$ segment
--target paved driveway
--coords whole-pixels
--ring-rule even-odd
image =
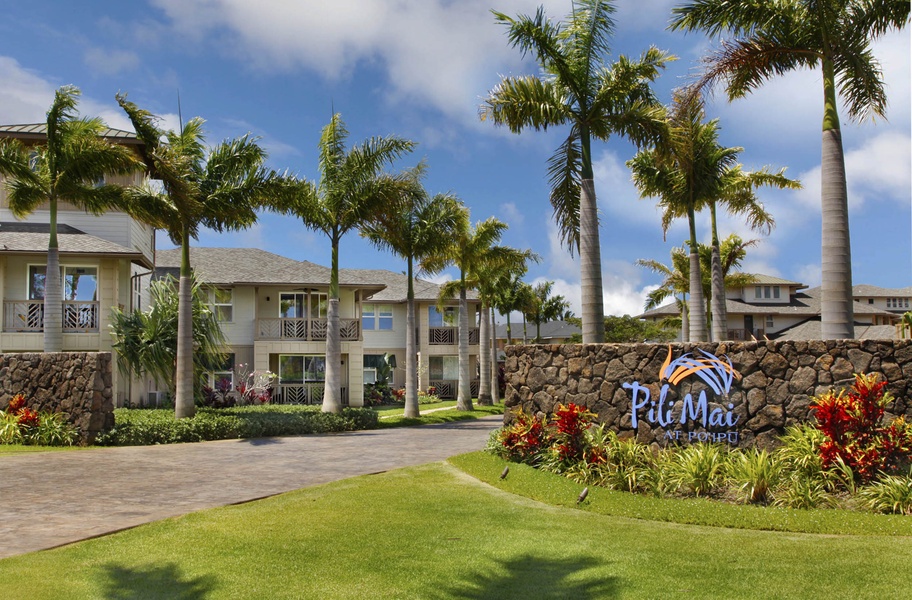
[[[103,448],[80,451],[25,454],[0,457],[0,558],[45,549],[192,511],[253,500],[304,487],[360,475],[441,460],[453,455],[482,449],[491,431],[501,425],[503,417],[495,415],[476,420],[439,425],[334,434],[140,447]]]

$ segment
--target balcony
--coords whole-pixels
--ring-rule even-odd
[[[733,341],[755,341],[764,339],[765,335],[765,329],[756,329],[752,332],[745,329],[729,329],[727,333],[727,339]]]
[[[428,386],[436,389],[436,395],[442,399],[454,399],[457,397],[458,385],[458,380],[452,380],[430,379]],[[479,380],[475,379],[470,382],[470,392],[472,396],[477,399],[479,387]]]
[[[7,332],[20,332],[39,333],[44,331],[44,300],[4,301],[4,313],[3,330]],[[95,301],[63,301],[63,333],[97,333],[99,329],[99,303]]]
[[[429,345],[458,345],[458,327],[429,327],[429,337],[428,341]],[[479,345],[479,328],[469,328],[469,345]]]
[[[308,405],[321,404],[323,400],[324,383],[309,383],[283,384],[275,384],[270,401],[271,404],[304,404]],[[341,387],[341,401],[344,406],[349,406],[348,391],[346,387]]]
[[[328,323],[327,319],[289,318],[266,318],[256,320],[256,340],[310,341],[325,341],[327,336]],[[340,319],[341,341],[359,341],[361,337],[360,319]]]

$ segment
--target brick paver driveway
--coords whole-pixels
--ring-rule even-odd
[[[160,446],[88,449],[83,451],[35,453],[0,457],[0,558],[45,549],[192,511],[246,501],[353,476],[442,460],[452,455],[482,449],[491,431],[502,424],[502,417],[494,415],[475,420],[440,425],[309,436],[209,442]]]

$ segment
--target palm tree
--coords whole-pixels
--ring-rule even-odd
[[[453,232],[452,243],[445,249],[425,259],[421,268],[428,272],[439,272],[451,264],[460,270],[460,279],[447,282],[441,288],[438,299],[438,307],[441,308],[446,300],[458,294],[459,301],[458,348],[459,378],[457,389],[457,410],[473,410],[469,372],[469,324],[467,294],[468,289],[477,289],[479,276],[485,264],[498,261],[497,257],[517,251],[505,247],[495,246],[508,226],[494,217],[478,223],[473,228],[469,221],[469,213],[465,210]],[[487,333],[485,325],[482,337]]]
[[[131,186],[125,209],[138,219],[167,232],[170,240],[181,248],[175,407],[176,419],[195,415],[193,360],[192,295],[190,239],[197,239],[200,226],[220,231],[245,229],[257,221],[256,210],[267,204],[286,187],[286,180],[263,167],[266,154],[253,138],[247,136],[225,141],[207,150],[202,129],[204,121],[199,116],[190,120],[178,131],[162,131],[158,126],[156,117],[127,100],[125,95],[118,95],[117,100],[130,119],[139,137],[144,143],[141,154],[153,178],[160,180],[160,186]]]
[[[638,144],[651,140],[660,129],[663,112],[649,86],[672,56],[651,47],[637,61],[620,56],[616,62],[608,64],[609,38],[614,28],[614,3],[608,0],[579,0],[565,23],[554,23],[546,18],[541,7],[533,18],[522,15],[514,19],[502,13],[494,12],[498,21],[508,26],[508,35],[511,45],[533,55],[544,72],[542,76],[505,77],[489,94],[481,110],[482,119],[490,118],[497,124],[505,124],[516,134],[527,128],[539,130],[566,124],[570,126],[569,135],[549,161],[552,206],[562,241],[572,253],[579,250],[581,268],[583,341],[587,343],[601,343],[604,338],[604,316],[597,206],[593,177],[591,139],[606,140],[613,134],[619,134]]]
[[[178,335],[179,294],[175,294],[178,282],[170,277],[152,281],[149,289],[150,297],[150,308],[145,311],[136,310],[126,313],[117,308],[113,309],[111,326],[119,371],[126,376],[148,374],[160,385],[166,385],[173,392],[176,379],[176,354]],[[219,370],[225,362],[224,349],[227,343],[215,313],[209,308],[205,292],[194,276],[191,280],[194,379],[198,382],[203,373]]]
[[[568,314],[569,302],[561,295],[551,296],[553,281],[544,281],[532,287],[531,301],[526,310],[525,316],[536,325],[536,335],[535,342],[539,344],[541,340],[540,329],[540,324],[561,319]]]
[[[122,191],[121,185],[96,185],[107,176],[129,174],[142,168],[142,164],[134,153],[125,147],[112,144],[102,138],[107,126],[98,118],[76,118],[76,108],[79,90],[71,85],[56,90],[54,100],[47,114],[47,144],[37,148],[27,147],[18,140],[6,139],[0,141],[0,172],[7,177],[9,208],[17,218],[23,218],[47,202],[49,213],[49,237],[45,284],[43,330],[45,352],[61,352],[63,339],[61,278],[57,232],[58,202],[64,201],[97,215],[115,206]]]
[[[411,175],[390,176],[384,173],[385,168],[413,149],[415,143],[396,136],[372,138],[346,151],[345,144],[349,134],[339,114],[335,113],[323,129],[319,145],[319,161],[320,179],[318,183],[301,182],[294,195],[275,207],[278,211],[300,217],[307,228],[324,233],[329,239],[331,246],[331,274],[327,313],[326,378],[322,407],[323,412],[341,413],[342,362],[339,305],[339,248],[342,237],[347,233],[364,225],[381,212],[384,205],[398,202]]]
[[[484,258],[478,266],[474,277],[481,302],[481,319],[483,323],[480,345],[480,387],[478,399],[480,405],[491,405],[499,394],[494,392],[497,378],[495,373],[496,361],[496,345],[494,333],[495,326],[493,321],[494,311],[499,291],[499,285],[513,275],[523,275],[527,270],[527,262],[531,260],[537,262],[540,257],[530,251],[520,251],[512,249],[500,250],[498,246],[489,250]]]
[[[718,142],[718,118],[706,122],[703,101],[698,94],[679,92],[675,94],[675,105],[669,116],[669,129],[667,141],[653,150],[643,151],[627,164],[634,170],[634,178],[640,188],[661,196],[665,211],[663,215],[663,231],[667,229],[673,219],[686,216],[691,227],[691,245],[695,239],[694,212],[709,207],[711,217],[712,249],[713,259],[709,269],[713,282],[710,308],[713,341],[723,341],[727,335],[727,320],[725,308],[725,290],[720,254],[717,221],[717,203],[722,203],[731,214],[745,215],[751,229],[770,231],[776,222],[756,197],[755,190],[762,186],[796,189],[801,184],[784,176],[784,168],[773,174],[767,166],[755,172],[746,172],[736,161],[743,148],[721,146]]]
[[[909,23],[910,3],[906,0],[780,0],[773,2],[762,0],[695,0],[674,9],[670,28],[689,31],[701,30],[714,37],[727,32],[733,39],[723,42],[720,49],[706,59],[707,69],[697,87],[709,87],[723,80],[730,101],[744,96],[775,76],[799,69],[820,67],[822,72],[824,113],[822,127],[822,275],[821,330],[823,339],[854,338],[850,239],[844,153],[838,112],[837,95],[841,96],[852,120],[862,121],[869,117],[885,117],[887,99],[880,67],[871,50],[872,43],[888,31],[903,29]]]
[[[419,181],[424,169],[415,169],[411,183],[397,199],[399,201],[390,203],[361,228],[361,235],[366,237],[380,248],[391,251],[406,260],[408,285],[407,298],[405,416],[411,418],[419,417],[417,347],[415,337],[414,265],[439,252],[451,243],[447,233],[454,230],[465,208],[457,198],[450,194],[429,195]]]

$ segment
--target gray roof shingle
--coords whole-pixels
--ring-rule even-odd
[[[57,228],[60,255],[111,256],[125,258],[151,268],[141,252],[101,238],[87,234],[69,225],[59,224]],[[0,222],[0,253],[27,254],[46,253],[48,248],[50,227],[48,223],[7,222]]]

